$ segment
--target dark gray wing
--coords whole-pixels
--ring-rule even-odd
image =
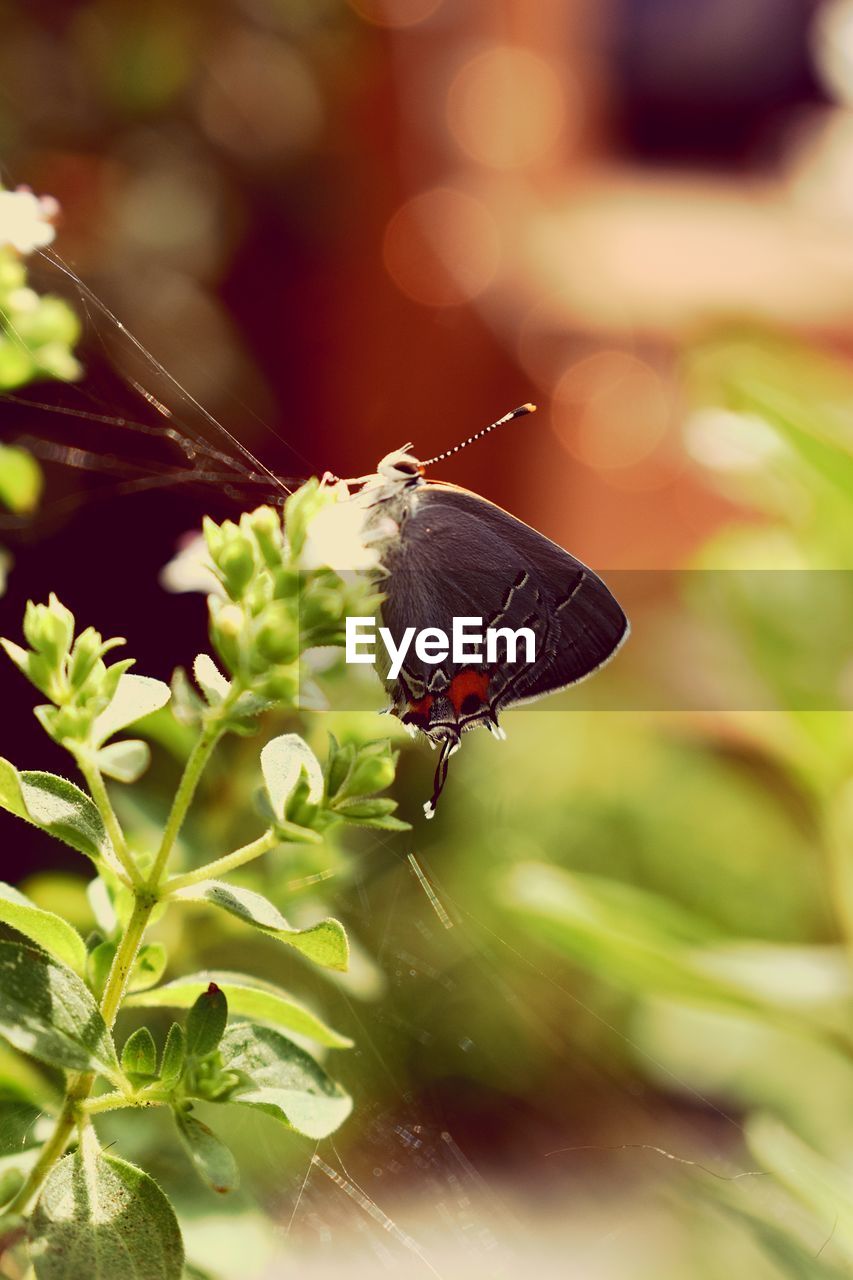
[[[608,660],[627,632],[627,619],[615,598],[596,574],[544,536],[487,501],[456,487],[429,482],[419,491],[387,563],[391,575],[384,585],[383,621],[398,642],[406,626],[439,627],[450,635],[453,616],[482,616],[485,625],[532,626],[537,638],[537,662],[532,665],[521,663],[501,670],[500,705],[537,697],[580,680]],[[411,651],[406,662],[406,673],[425,687],[436,668],[420,662]]]

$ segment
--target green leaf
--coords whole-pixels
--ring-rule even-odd
[[[0,881],[0,921],[13,927],[82,976],[85,972],[87,955],[84,942],[75,929],[59,916],[35,905],[25,895],[6,883]]]
[[[154,1180],[141,1170],[119,1158],[99,1151],[93,1131],[87,1128],[77,1152],[59,1161],[48,1179],[33,1215],[31,1252],[38,1280],[70,1280],[77,1277],[93,1280],[118,1280],[123,1277],[151,1280],[182,1280],[184,1253],[179,1227],[171,1204]]]
[[[648,893],[625,884],[537,863],[518,863],[500,885],[505,906],[534,923],[535,936],[575,962],[641,996],[663,995],[684,1001],[758,1014],[774,1022],[791,1025],[792,1014],[768,1001],[749,974],[740,979],[731,963],[725,964],[725,950],[716,964],[712,936],[704,922]]]
[[[87,958],[86,977],[88,984],[96,998],[100,1000],[107,983],[117,949],[117,943],[110,941],[105,941],[96,945],[89,953]]]
[[[231,688],[231,683],[219,670],[211,657],[205,653],[199,653],[195,659],[193,665],[193,674],[197,684],[204,694],[209,705],[216,706],[227,696]]]
[[[22,449],[10,446],[0,445],[0,502],[17,516],[31,513],[38,503],[42,491],[43,479],[40,467],[31,454]]]
[[[141,947],[129,977],[127,988],[128,992],[134,992],[143,991],[157,983],[165,970],[168,958],[166,947],[161,943],[148,943]]]
[[[231,1015],[237,1015],[273,1024],[288,1031],[307,1037],[332,1048],[349,1048],[354,1042],[332,1029],[313,1013],[276,986],[245,975],[223,971],[206,971],[174,980],[162,986],[131,997],[125,1003],[125,1007],[163,1007],[188,1008],[212,981],[225,993]]]
[[[135,674],[122,674],[116,692],[109,704],[93,722],[91,739],[95,745],[100,746],[116,733],[165,706],[171,697],[169,686],[159,680]]]
[[[729,1199],[717,1189],[704,1187],[703,1191],[728,1218],[745,1228],[753,1237],[763,1252],[789,1280],[847,1280],[848,1270],[842,1271],[812,1245],[808,1245],[794,1233],[792,1224],[779,1214],[763,1216],[742,1202]]]
[[[21,1169],[9,1168],[0,1173],[0,1206],[8,1204],[23,1186],[25,1179],[25,1175]]]
[[[178,1132],[196,1171],[204,1182],[220,1195],[237,1189],[239,1182],[239,1174],[233,1154],[209,1127],[183,1109],[175,1110],[174,1114]]]
[[[74,784],[58,776],[38,771],[19,771],[7,760],[0,757],[0,807],[31,823],[91,858],[97,863],[100,858],[107,861],[113,870],[121,871],[99,813],[92,800]]]
[[[221,1039],[227,1022],[228,1008],[226,996],[212,981],[204,992],[200,994],[190,1009],[186,1022],[186,1049],[189,1056],[202,1057],[216,1049]]]
[[[186,1059],[186,1037],[183,1027],[174,1022],[167,1035],[160,1068],[160,1078],[166,1085],[177,1081],[182,1075]]]
[[[322,1139],[334,1132],[351,1112],[352,1100],[307,1053],[271,1027],[241,1022],[230,1024],[219,1046],[224,1070],[242,1073],[251,1083],[242,1091],[231,1095],[226,1102],[265,1112],[297,1131],[311,1138]]]
[[[0,1100],[0,1129],[5,1160],[12,1159],[33,1148],[40,1148],[45,1139],[45,1127],[49,1133],[53,1125],[41,1105],[22,1100],[3,1096]],[[0,1156],[0,1168],[5,1174],[9,1167]],[[0,1203],[6,1203],[1,1198]]]
[[[767,1114],[759,1114],[748,1118],[745,1128],[747,1143],[754,1156],[802,1203],[814,1213],[832,1236],[834,1244],[844,1252],[848,1263],[853,1263],[853,1178],[849,1171],[834,1164],[815,1150],[774,1117]]]
[[[115,1048],[110,1034],[89,990],[75,973],[35,948],[15,943],[0,943],[0,1033],[15,1047],[50,1065],[77,1071],[95,1070],[114,1080],[119,1073]]]
[[[100,771],[107,776],[123,783],[134,783],[146,770],[150,762],[151,754],[147,743],[138,739],[127,739],[106,745],[95,753],[94,760]]]
[[[37,1065],[0,1039],[0,1096],[11,1099],[17,1099],[51,1111],[57,1111],[61,1103],[56,1082]]]
[[[319,804],[323,797],[324,781],[322,769],[315,755],[301,737],[295,734],[285,734],[273,739],[265,745],[261,753],[261,765],[266,788],[273,814],[280,819],[284,817],[287,802],[304,773],[308,783],[308,801],[312,804]]]
[[[157,1073],[157,1049],[152,1035],[148,1027],[140,1027],[130,1035],[123,1047],[121,1057],[121,1067],[129,1077],[153,1078]]]
[[[348,964],[348,945],[343,926],[335,919],[326,919],[313,926],[301,930],[292,928],[274,905],[267,899],[252,890],[218,881],[206,880],[179,890],[174,895],[175,900],[194,901],[215,906],[271,936],[297,949],[319,966],[346,971]]]

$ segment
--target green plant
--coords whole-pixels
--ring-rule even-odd
[[[307,679],[306,650],[342,643],[342,619],[376,605],[370,582],[321,567],[303,568],[312,522],[333,508],[335,497],[313,481],[288,498],[283,517],[267,506],[221,526],[207,520],[204,532],[217,588],[209,597],[210,638],[224,672],[207,653],[194,661],[195,690],[181,671],[171,685],[129,672],[130,660],[104,661],[123,640],[105,640],[91,627],[76,632],[73,615],[56,599],[26,608],[23,646],[4,639],[7,655],[47,700],[35,713],[46,733],[72,755],[88,791],[63,778],[0,761],[0,805],[90,858],[97,874],[88,888],[99,926],[86,940],[70,923],[7,885],[0,885],[0,919],[11,935],[0,943],[0,1034],[20,1053],[62,1070],[64,1084],[57,1099],[33,1073],[19,1075],[19,1100],[52,1113],[51,1127],[0,1164],[3,1245],[11,1257],[26,1256],[38,1277],[147,1275],[172,1278],[184,1274],[183,1244],[174,1209],[156,1182],[142,1170],[100,1147],[92,1118],[123,1109],[164,1107],[174,1115],[176,1135],[201,1179],[220,1194],[234,1190],[239,1177],[232,1153],[194,1113],[195,1102],[249,1108],[315,1140],[334,1132],[350,1112],[351,1098],[290,1034],[340,1048],[350,1043],[280,989],[242,974],[188,974],[158,987],[167,963],[166,949],[147,932],[166,913],[187,905],[210,907],[294,949],[315,965],[334,970],[348,967],[348,942],[341,923],[330,918],[296,929],[262,893],[222,879],[281,845],[316,845],[333,826],[347,823],[389,830],[404,828],[383,792],[394,778],[395,757],[388,742],[330,745],[325,767],[295,732],[274,737],[261,750],[263,832],[243,846],[180,872],[173,865],[179,835],[204,770],[224,734],[256,734],[260,714],[273,707],[297,709]],[[134,784],[150,762],[146,741],[122,736],[129,725],[162,710],[171,699],[171,712],[193,739],[167,818],[155,843],[142,851],[130,845],[105,781]],[[117,1016],[128,1006],[189,1008],[184,1024],[174,1022],[159,1050],[152,1029],[142,1024],[119,1047],[114,1037]]]
[[[75,380],[82,370],[72,351],[81,333],[78,318],[68,303],[53,295],[41,295],[31,286],[24,257],[52,241],[54,233],[53,222],[59,206],[49,197],[37,198],[28,190],[6,191],[0,185],[0,393],[17,388],[37,379]],[[0,447],[0,504],[18,516],[29,516],[37,507],[44,482],[39,464],[27,450],[2,443]],[[0,546],[0,596],[3,592],[12,557]]]

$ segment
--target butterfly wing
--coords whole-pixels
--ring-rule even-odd
[[[536,662],[498,663],[490,669],[480,714],[461,715],[462,698],[449,698],[459,731],[492,718],[504,706],[534,699],[577,682],[601,666],[618,648],[629,628],[623,611],[603,581],[591,570],[541,534],[481,497],[451,485],[428,483],[418,489],[387,560],[388,576],[382,619],[398,643],[406,627],[438,627],[450,635],[454,616],[482,616],[485,626],[530,627],[536,638]],[[404,666],[402,687],[393,690],[396,704],[421,703],[426,693],[452,691],[467,668],[448,661],[437,666],[420,661],[410,652]],[[426,731],[445,728],[449,713],[446,699],[434,698],[426,722],[413,721]]]
[[[449,758],[466,730],[481,723],[500,735],[497,716],[502,707],[529,701],[572,684],[592,673],[613,655],[628,633],[627,617],[598,575],[545,537],[485,499],[454,486],[428,482],[415,488],[401,521],[400,536],[388,546],[382,617],[398,648],[406,628],[439,628],[450,637],[455,617],[483,618],[484,627],[530,628],[537,644],[534,662],[497,661],[491,664],[425,663],[410,651],[397,680],[388,680],[388,665],[381,672],[391,689],[396,715],[441,745],[431,800],[425,805],[426,817],[432,817],[446,779]]]

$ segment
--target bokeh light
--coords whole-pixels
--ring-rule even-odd
[[[754,414],[736,412],[718,407],[707,407],[693,412],[684,424],[684,442],[689,455],[704,466],[720,472],[741,472],[762,471],[785,451],[779,436],[766,421]]]
[[[558,380],[553,393],[552,426],[564,447],[589,467],[608,472],[637,465],[654,452],[666,434],[671,410],[671,398],[663,378],[651,365],[624,350],[605,350],[589,356],[569,367]]]
[[[351,7],[358,15],[374,25],[395,29],[402,29],[417,25],[433,15],[444,0],[347,0]]]
[[[853,2],[849,0],[827,0],[817,8],[812,29],[812,48],[818,71],[830,92],[842,103],[848,106],[853,105]]]
[[[447,118],[452,135],[463,151],[480,163],[499,169],[520,168],[540,159],[556,144],[567,118],[567,89],[571,82],[564,75],[561,79],[545,59],[527,49],[508,46],[499,46],[480,53],[464,65],[455,78],[448,93]]]
[[[383,249],[385,266],[398,288],[416,301],[431,307],[453,306],[477,297],[487,288],[495,276],[500,262],[500,241],[496,223],[484,204],[461,191],[444,187],[421,193],[401,206],[392,217],[385,230]]]
[[[302,152],[317,140],[323,120],[323,106],[318,87],[308,61],[286,42],[275,37],[247,31],[236,31],[232,39],[220,42],[212,52],[199,93],[198,110],[205,129],[214,140],[243,159],[268,162],[288,154]]]

